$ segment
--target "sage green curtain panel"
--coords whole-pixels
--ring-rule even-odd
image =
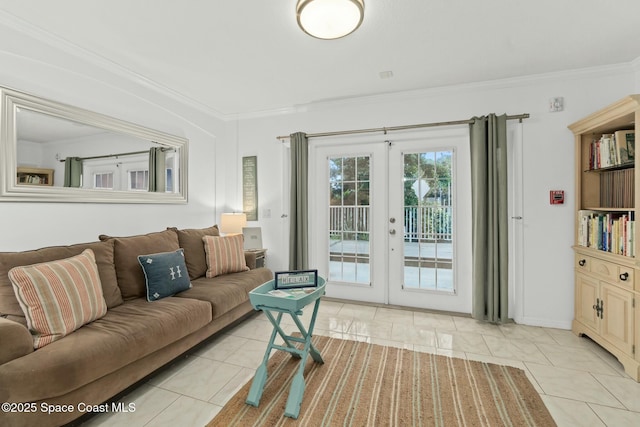
[[[301,270],[308,269],[308,151],[308,139],[305,133],[298,132],[290,135],[291,153],[291,178],[290,211],[289,270]]]
[[[470,143],[472,194],[472,216],[473,228],[472,247],[473,269],[473,318],[496,323],[505,322],[508,318],[508,227],[506,115],[491,115],[473,118],[474,122],[470,126]]]
[[[149,153],[149,192],[165,192],[166,188],[166,163],[164,151],[161,147],[151,147]]]
[[[64,187],[80,187],[82,184],[82,175],[83,163],[81,159],[74,157],[68,157],[65,159],[64,180]]]

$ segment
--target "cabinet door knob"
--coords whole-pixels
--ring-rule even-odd
[[[621,281],[626,281],[628,279],[629,273],[627,272],[620,274],[619,277]]]
[[[577,263],[581,266],[584,266],[586,263],[586,259],[582,259]]]

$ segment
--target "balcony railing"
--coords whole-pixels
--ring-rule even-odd
[[[404,211],[404,236],[406,241],[452,241],[452,206],[424,206],[419,207],[413,206],[405,206]]]
[[[452,206],[405,206],[403,220],[405,241],[452,241]],[[370,233],[370,206],[330,206],[329,228],[332,235],[344,232],[349,233]],[[347,240],[354,239],[347,236]]]

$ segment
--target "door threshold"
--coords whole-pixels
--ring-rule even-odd
[[[376,303],[354,300],[344,299],[324,296],[322,299],[328,301],[340,303],[350,304],[354,304],[373,307],[394,309],[406,311],[415,311],[419,312],[436,314],[471,318],[471,313],[461,313],[457,312],[440,310],[421,308],[404,306],[388,304]]]

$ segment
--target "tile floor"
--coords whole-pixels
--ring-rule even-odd
[[[414,350],[513,366],[524,369],[559,426],[608,426],[613,427],[640,426],[640,385],[626,375],[617,360],[587,338],[578,338],[569,331],[511,324],[500,326],[479,323],[469,318],[323,300],[318,314],[315,334],[366,341],[378,344],[403,347]],[[272,327],[261,312],[213,340],[189,356],[178,361],[170,368],[160,373],[120,400],[124,405],[135,404],[135,412],[102,414],[83,422],[82,427],[107,426],[203,426],[212,419],[225,403],[243,384],[251,379],[255,369],[261,362]],[[286,315],[287,332],[296,330],[292,320]],[[307,323],[312,310],[306,309],[303,318]]]

